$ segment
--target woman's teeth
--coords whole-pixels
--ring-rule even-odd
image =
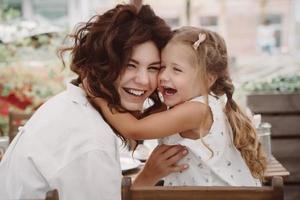
[[[133,95],[137,96],[141,96],[147,91],[141,90],[127,89],[125,89],[126,92]]]

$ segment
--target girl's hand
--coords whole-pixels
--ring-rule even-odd
[[[183,158],[188,153],[187,149],[183,146],[179,145],[160,145],[155,148],[150,156],[147,161],[143,169],[140,173],[136,178],[133,184],[134,188],[136,186],[154,186],[159,180],[173,172],[177,172],[185,170],[188,168],[188,165],[186,164],[177,165],[177,162]]]

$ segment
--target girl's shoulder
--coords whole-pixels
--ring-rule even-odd
[[[206,104],[213,109],[217,107],[219,108],[222,107],[222,103],[219,97],[211,95],[206,96],[208,97],[204,96],[199,96],[195,97],[188,101],[193,102],[198,102]]]
[[[212,114],[214,121],[219,121],[222,117],[223,119],[224,113],[224,105],[221,98],[213,95],[208,95],[207,97],[205,96],[199,96],[195,97],[189,101],[192,102],[199,102],[208,105],[212,113]]]

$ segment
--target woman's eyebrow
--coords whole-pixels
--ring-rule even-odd
[[[136,60],[131,58],[130,57],[129,62],[132,62],[136,64],[138,64],[140,63]]]
[[[150,63],[150,65],[160,65],[162,63],[159,61],[154,62]]]
[[[130,62],[132,62],[136,64],[140,64],[140,62],[134,59],[130,58],[129,61]],[[160,65],[161,63],[161,61],[156,61],[149,64],[150,65]]]

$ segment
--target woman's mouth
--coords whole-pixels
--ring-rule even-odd
[[[129,88],[123,88],[125,92],[131,95],[137,96],[138,97],[143,96],[146,92],[146,90],[140,90]]]

